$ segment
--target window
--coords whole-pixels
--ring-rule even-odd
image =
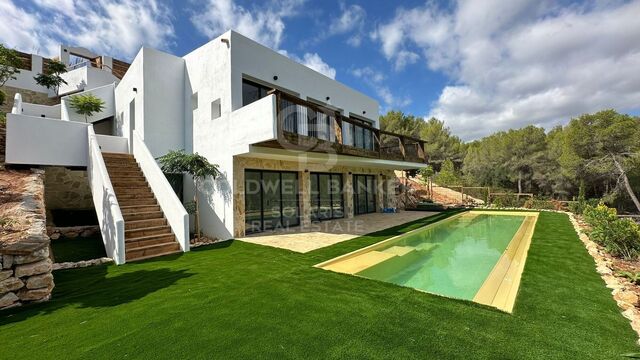
[[[246,169],[245,174],[245,233],[251,233],[260,232],[266,230],[299,225],[298,173],[294,172],[259,170],[252,170]]]
[[[353,178],[354,213],[356,215],[376,212],[376,180],[374,175],[355,175],[354,173]]]
[[[340,218],[344,217],[343,185],[342,174],[336,173],[310,173],[311,190],[311,221],[319,221]]]
[[[243,79],[242,84],[242,98],[243,106],[248,105],[262,98],[266,97],[268,92],[271,88],[253,82],[245,79]]]
[[[192,110],[196,110],[198,107],[198,93],[196,92],[191,95],[191,104]]]
[[[217,119],[218,118],[221,116],[221,104],[220,99],[215,99],[211,104],[211,120]]]

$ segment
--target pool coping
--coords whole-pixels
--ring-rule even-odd
[[[342,271],[326,268],[332,264],[338,263],[384,246],[390,242],[418,231],[422,231],[427,228],[448,222],[469,213],[512,216],[524,216],[525,218],[480,288],[472,300],[456,298],[415,288],[408,287],[418,291],[448,298],[477,303],[492,307],[511,314],[513,310],[526,260],[539,215],[539,212],[531,211],[506,211],[473,210],[460,213],[447,218],[373,244],[325,261],[312,266],[325,270],[365,278],[354,272]],[[491,292],[490,288],[496,288],[496,292]],[[478,296],[482,292],[482,296]]]

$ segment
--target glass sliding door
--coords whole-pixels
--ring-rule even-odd
[[[245,171],[245,225],[246,233],[253,233],[261,231],[262,227],[262,204],[261,181],[260,172],[250,171]]]
[[[344,209],[343,188],[342,175],[333,173],[311,173],[311,221],[320,221],[341,218],[344,216]]]
[[[281,223],[281,200],[280,177],[280,173],[272,172],[262,172],[262,193],[263,229],[272,229],[280,227]]]
[[[353,175],[354,210],[354,214],[356,215],[376,212],[376,180],[374,175]]]
[[[284,227],[296,226],[299,225],[298,188],[298,178],[297,173],[287,172],[281,172],[281,192],[282,198],[281,202],[282,206],[281,210],[282,212],[282,218],[281,222]]]
[[[246,233],[253,233],[281,227],[295,226],[299,225],[298,188],[298,180],[297,173],[293,172],[285,172],[254,170],[245,170],[245,213]]]

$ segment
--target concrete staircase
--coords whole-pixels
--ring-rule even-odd
[[[181,248],[151,190],[133,155],[124,153],[106,153],[102,153],[125,223],[125,249],[127,262],[180,252]]]

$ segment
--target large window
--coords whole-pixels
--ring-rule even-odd
[[[245,170],[245,213],[246,233],[252,233],[272,229],[299,225],[298,190],[298,177],[296,172],[283,172],[256,170]]]
[[[376,181],[374,175],[353,175],[354,211],[355,215],[370,213],[376,212]]]
[[[344,217],[343,182],[342,175],[334,173],[310,173],[311,187],[311,221],[319,221],[340,218]]]
[[[242,96],[243,106],[250,104],[262,98],[266,97],[268,92],[272,89],[270,88],[245,79],[243,79],[242,84]]]
[[[343,124],[343,140],[344,144],[358,148],[369,150],[374,150],[374,140],[372,131],[361,126],[350,123],[345,121]]]

